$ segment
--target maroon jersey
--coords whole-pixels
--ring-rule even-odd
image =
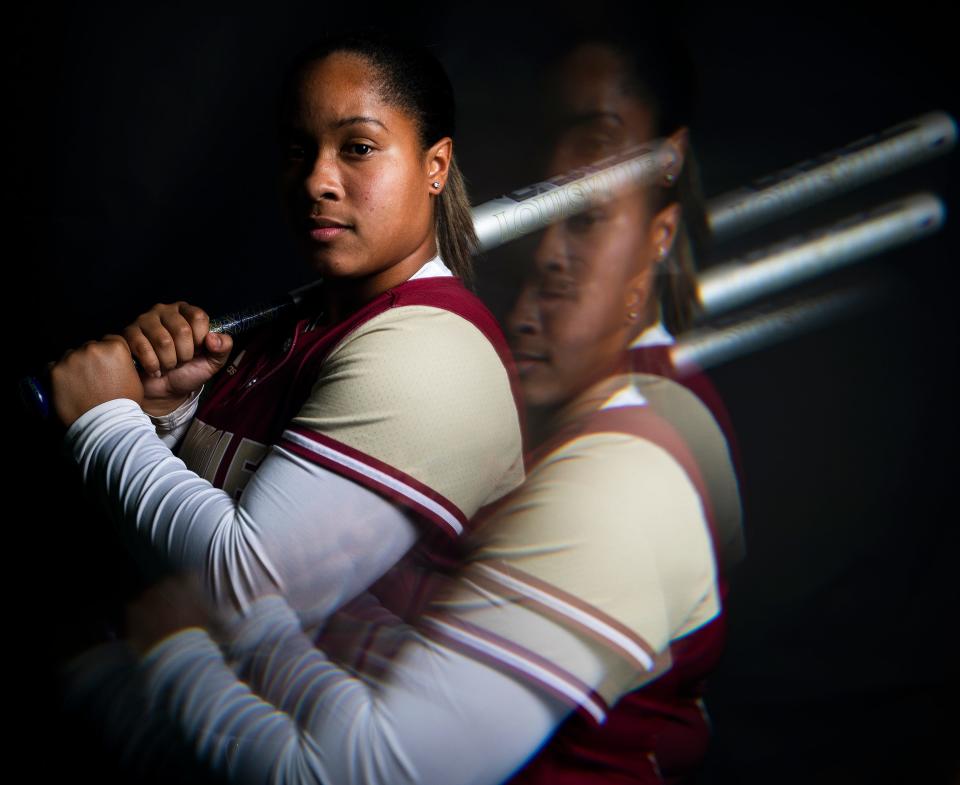
[[[695,771],[705,755],[710,737],[710,725],[702,703],[705,679],[716,667],[725,643],[726,613],[722,605],[715,618],[669,644],[670,668],[649,683],[623,696],[608,710],[602,724],[582,710],[572,714],[536,756],[510,780],[511,785],[583,785],[587,783],[678,783]],[[577,433],[612,431],[632,434],[661,446],[683,467],[701,496],[715,549],[717,544],[713,505],[696,458],[680,432],[650,409],[633,407],[598,411],[577,426]],[[543,455],[558,440],[571,439],[578,435],[568,430],[539,451]],[[726,582],[721,573],[718,578],[721,600],[726,598]]]
[[[272,444],[345,476],[411,508],[449,534],[460,534],[477,508],[515,487],[522,479],[522,454],[515,373],[505,341],[491,313],[454,277],[413,279],[386,291],[335,325],[323,326],[316,317],[284,322],[258,335],[245,350],[238,353],[201,404],[178,453],[190,468],[237,498]]]

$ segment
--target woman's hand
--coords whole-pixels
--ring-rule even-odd
[[[161,641],[185,629],[192,628],[210,629],[215,626],[210,608],[203,594],[199,580],[194,575],[177,575],[165,578],[150,587],[126,608],[126,634],[130,645],[142,656]]]
[[[157,304],[124,330],[123,336],[131,352],[143,369],[141,379],[144,389],[142,407],[149,414],[157,416],[169,413],[182,403],[188,395],[199,389],[223,367],[233,347],[232,336],[209,332],[209,316],[201,309],[180,300],[171,304]]]
[[[66,352],[60,361],[50,367],[51,390],[54,409],[60,421],[68,427],[85,412],[104,402],[120,398],[128,398],[141,403],[143,396],[143,388],[126,342],[121,336],[107,335],[100,341],[90,341],[77,349]]]

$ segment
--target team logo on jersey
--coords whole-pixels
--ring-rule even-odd
[[[195,418],[178,452],[187,467],[216,486],[220,487],[235,499],[239,499],[245,486],[262,461],[268,449],[267,445],[216,427]]]

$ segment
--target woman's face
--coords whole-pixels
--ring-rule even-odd
[[[646,278],[634,276],[624,260],[637,258],[644,250],[649,238],[636,228],[645,226],[650,219],[641,199],[620,199],[582,213],[547,229],[535,253],[533,263],[507,324],[527,405],[544,408],[563,403],[594,382],[613,372],[621,361],[646,298],[643,286],[650,286]]]
[[[369,297],[405,280],[435,253],[432,194],[440,191],[432,186],[433,180],[445,181],[446,167],[452,147],[449,138],[424,151],[421,147],[416,121],[401,109],[384,102],[379,93],[377,72],[362,56],[337,51],[312,65],[305,73],[285,131],[282,183],[286,209],[298,244],[323,278],[354,281]]]
[[[628,344],[651,315],[650,296],[653,286],[654,262],[664,244],[672,239],[668,213],[651,215],[649,192],[645,189],[629,193],[547,228],[533,257],[533,265],[507,323],[527,403],[535,408],[559,405],[619,367]],[[556,107],[557,137],[550,163],[550,174],[559,174],[652,139],[654,124],[648,107],[621,89],[622,66],[617,55],[601,47],[592,46],[576,49],[563,63],[559,73]]]

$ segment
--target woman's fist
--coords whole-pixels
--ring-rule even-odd
[[[141,403],[143,396],[143,387],[134,366],[130,351],[125,340],[118,335],[106,335],[102,341],[90,341],[77,349],[69,351],[50,368],[51,389],[54,409],[61,422],[68,427],[85,412],[106,401],[121,398],[128,398]]]
[[[181,301],[170,304],[157,304],[125,329],[123,335],[133,356],[137,358],[143,371],[141,378],[144,390],[142,406],[149,414],[160,415],[168,413],[177,407],[188,395],[199,389],[223,367],[232,349],[232,339],[228,334],[209,333],[209,317],[202,309]]]

